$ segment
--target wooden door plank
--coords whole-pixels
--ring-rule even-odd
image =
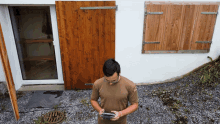
[[[85,57],[84,59],[85,55],[84,53],[85,49],[85,44],[86,46],[85,42],[84,42],[87,37],[86,38],[85,29],[85,19],[86,21],[85,13],[86,15],[85,11],[87,10],[81,10],[80,7],[84,7],[86,6],[84,1],[80,1],[82,2],[78,2],[77,4],[79,8],[77,8],[78,10],[78,16],[80,16],[79,23],[79,28],[78,32],[79,38],[79,47],[80,51],[77,53],[81,56],[78,57],[80,58],[79,61],[80,62],[79,66],[77,70],[78,70],[78,74],[76,80],[77,81],[72,83],[74,84],[71,84],[76,86],[74,87],[81,89],[82,86],[83,88],[84,83],[85,83],[83,79],[84,75],[82,75],[85,70],[86,72],[84,65],[85,67]]]
[[[191,46],[190,50],[209,50],[210,48],[210,44],[203,45],[205,44],[203,43],[196,43],[196,41],[211,41],[214,29],[216,19],[216,15],[208,14],[209,15],[203,14],[200,13],[203,12],[217,12],[218,10],[218,5],[200,5],[196,6],[196,22],[195,26],[193,30],[194,30],[193,39],[192,38]]]
[[[71,56],[69,56],[69,68],[68,66],[69,72],[69,76],[70,74],[69,81],[69,86],[70,84],[71,88],[73,88],[71,82],[74,82],[75,77],[74,72],[75,66],[73,65],[76,65],[76,58],[75,60],[76,56],[77,52],[76,53],[76,48],[77,48],[75,44],[76,44],[77,40],[75,36],[76,36],[73,31],[73,29],[77,28],[76,25],[77,24],[75,20],[77,20],[77,16],[78,16],[76,12],[73,11],[76,6],[75,6],[73,2],[69,1],[66,1],[65,4],[65,11],[67,12],[65,18],[66,19],[65,22],[67,24],[66,31],[67,31],[66,36],[67,39],[66,40],[68,47],[67,46],[68,53],[67,55],[71,54]]]
[[[69,53],[68,52],[68,49],[66,39],[66,35],[64,35],[68,33],[67,32],[66,30],[67,24],[62,20],[66,18],[66,12],[64,8],[65,8],[65,2],[59,1],[55,1],[56,5],[56,9],[57,19],[58,26],[60,29],[59,31],[58,29],[59,36],[60,46],[61,56],[63,72],[64,84],[66,89],[71,89],[70,80],[68,77],[70,77],[68,65],[69,65],[69,56],[65,54]]]
[[[104,10],[98,10],[99,12],[100,17],[99,15],[98,25],[99,33],[99,38],[98,43],[99,41],[99,64],[98,68],[99,66],[99,71],[100,77],[103,77],[104,76],[102,68],[103,68],[104,63],[106,59],[105,57],[105,53],[106,51],[104,47],[105,47],[105,32],[104,28],[105,22],[105,15],[106,11]],[[97,5],[101,6],[105,6],[105,2],[103,1],[101,1],[97,3],[99,4]]]
[[[92,57],[94,57],[90,59],[92,59],[92,68],[93,70],[92,83],[97,79],[100,78],[99,69],[100,71],[99,64],[99,48],[98,50],[99,44],[98,45],[99,41],[98,43],[99,34],[98,25],[99,15],[100,17],[99,12],[101,10],[95,10],[91,11],[92,18],[91,21],[91,28],[92,32],[91,30],[92,40],[91,38],[92,44]],[[91,6],[99,6],[98,4],[99,2],[97,1],[95,1],[91,3]]]
[[[110,44],[116,44],[113,42],[115,41],[111,39],[112,36],[114,39],[114,35],[111,32],[111,30],[113,30],[112,28],[113,28],[115,27],[110,28],[112,27],[110,26],[114,26],[114,24],[111,24],[112,18],[110,17],[113,17],[114,19],[115,13],[115,8],[114,10],[110,9],[108,10],[103,10],[101,11],[105,11],[105,18],[104,16],[105,24],[104,28],[105,32],[105,38],[104,42],[105,46],[105,56],[106,60],[110,58],[114,58],[112,57],[115,56],[114,47]],[[105,1],[105,6],[115,6],[115,1]]]
[[[81,57],[80,55],[81,61],[80,65],[81,67],[79,71],[79,76],[77,78],[76,87],[81,89],[85,87],[84,83],[92,83],[87,81],[91,80],[92,79],[88,78],[90,75],[90,69],[88,63],[89,65],[90,48],[89,43],[91,39],[89,33],[90,25],[87,24],[90,23],[89,18],[88,12],[91,10],[79,10],[82,11],[80,15],[80,16],[84,18],[80,21],[80,22],[82,33],[80,35],[80,40],[82,47],[83,51],[81,51]],[[90,1],[82,1],[81,7],[89,7],[90,5]]]
[[[1,24],[0,25],[0,55],[3,67],[4,72],[5,74],[5,78],[7,83],[7,87],[9,94],[13,110],[16,120],[18,121],[19,117],[20,119],[19,112],[17,102],[16,92],[13,79],[11,71],[11,67],[10,66],[7,52],[6,48],[3,34]]]
[[[110,31],[110,41],[111,45],[110,43],[110,49],[111,47],[110,51],[108,50],[110,52],[111,51],[110,59],[112,57],[114,60],[115,58],[115,16],[116,10],[114,9],[109,9],[111,10],[107,10],[109,11],[110,19],[109,18],[110,24],[110,29],[109,27]],[[109,6],[116,6],[115,1],[111,1],[110,3],[109,1]]]
[[[146,44],[144,45],[144,49],[145,51],[154,50],[164,50],[163,46],[164,46],[165,28],[165,21],[167,5],[161,5],[147,4],[146,6],[147,12],[163,12],[163,14],[161,15],[146,15],[145,30],[145,34],[144,36],[145,42],[153,42],[157,41],[161,43],[159,44]]]
[[[101,11],[105,11],[105,17],[104,15],[105,24],[104,22],[105,27],[104,25],[104,32],[105,36],[104,39],[105,37],[104,41],[105,47],[104,45],[105,57],[106,61],[111,55],[110,56],[111,52],[110,51],[106,51],[107,49],[111,49],[110,46],[111,42],[110,44],[111,40],[110,42],[110,29],[109,31],[110,27],[110,21],[109,23],[110,18],[108,17],[110,17],[109,12],[109,10],[103,10]],[[109,2],[105,1],[104,6],[109,6]]]
[[[190,44],[192,40],[193,34],[193,27],[195,23],[196,19],[196,16],[195,5],[183,5],[183,9],[182,16],[183,14],[182,23],[182,30],[180,34],[181,38],[180,36],[179,49],[177,50],[189,50],[190,48]]]
[[[84,28],[85,30],[84,37],[86,37],[83,42],[84,42],[84,48],[85,46],[84,53],[84,61],[85,59],[84,70],[86,70],[82,72],[83,76],[86,78],[85,82],[90,83],[92,83],[92,78],[90,77],[93,77],[92,60],[93,59],[91,54],[92,50],[92,45],[93,47],[92,40],[92,34],[91,30],[92,26],[91,20],[92,22],[92,17],[95,15],[92,15],[92,12],[96,10],[85,10],[85,13],[84,18],[85,16],[84,23]],[[93,5],[91,4],[96,1],[85,1],[84,4],[85,2],[85,7],[89,7]]]
[[[80,20],[79,11],[79,7],[82,5],[79,5],[80,3],[73,1],[75,2],[72,2],[68,3],[68,11],[72,13],[73,14],[68,14],[68,19],[72,25],[70,26],[71,28],[70,33],[71,31],[71,46],[70,44],[72,51],[72,59],[70,61],[72,67],[71,70],[72,80],[71,84],[73,89],[75,88],[73,84],[78,81],[76,80],[79,75],[79,71],[80,61],[81,51],[83,50],[79,49],[83,47],[79,47],[79,41],[80,27],[79,18]]]

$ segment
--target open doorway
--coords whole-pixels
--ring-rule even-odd
[[[54,48],[53,41],[53,37],[50,14],[50,10],[49,6],[9,6],[9,12],[11,20],[15,42],[19,60],[20,67],[22,75],[23,80],[33,80],[54,79],[58,79],[56,61]]]

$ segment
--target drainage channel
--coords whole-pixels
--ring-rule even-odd
[[[56,111],[52,111],[47,113],[43,116],[44,121],[46,121],[51,124],[55,124],[60,123],[63,121],[65,117],[64,112],[62,112],[55,110]]]

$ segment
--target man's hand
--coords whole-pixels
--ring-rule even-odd
[[[120,111],[110,111],[115,113],[115,117],[109,120],[115,121],[118,120],[121,116],[119,112]],[[120,116],[119,117],[119,115],[120,115]]]
[[[101,116],[103,112],[104,114],[104,109],[101,109],[99,113],[100,118],[103,120],[103,118]]]

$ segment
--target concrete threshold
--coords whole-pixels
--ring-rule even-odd
[[[20,86],[22,87],[17,90],[20,91],[34,91],[49,90],[66,90],[64,88],[64,84],[62,85],[56,85],[52,84],[50,85],[26,85]]]

